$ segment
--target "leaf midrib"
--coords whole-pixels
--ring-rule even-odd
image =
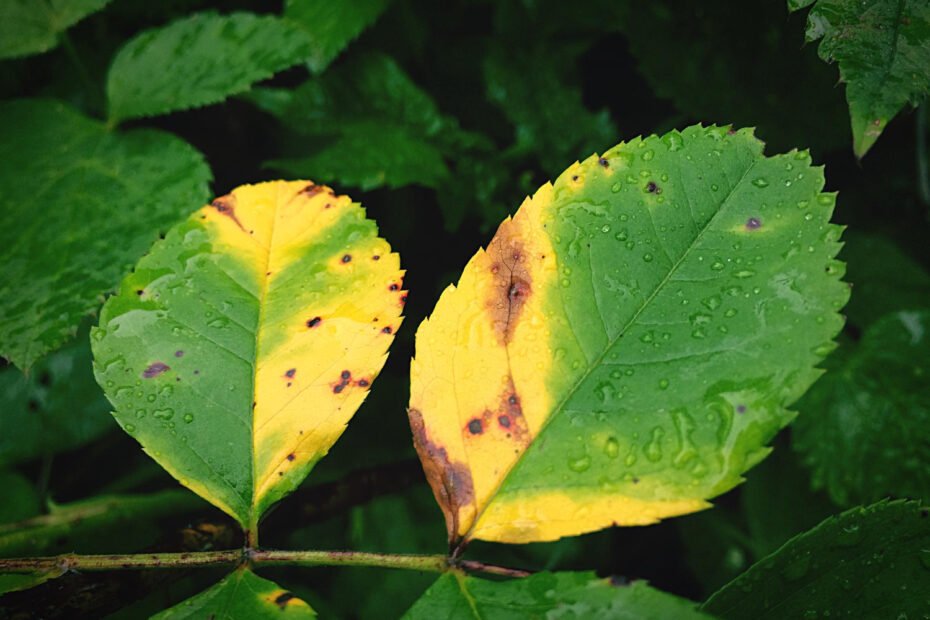
[[[727,204],[742,184],[751,170],[755,167],[759,160],[754,158],[721,202],[716,212],[698,232],[694,239],[633,315],[622,327],[614,338],[609,338],[604,349],[598,356],[585,370],[566,394],[553,409],[527,447],[512,464],[493,490],[488,501],[484,506],[477,509],[475,518],[462,540],[469,541],[476,527],[487,508],[494,503],[501,489],[521,462],[537,438],[543,435],[551,422],[563,411],[565,406],[591,374],[603,361],[609,351],[648,307],[658,294],[667,284],[672,276],[695,248],[704,235],[722,212]],[[505,347],[508,357],[508,372],[510,372],[509,363],[509,342]],[[682,186],[684,186],[684,177],[682,177]],[[686,190],[684,195],[689,196]]]

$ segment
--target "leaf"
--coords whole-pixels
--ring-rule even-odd
[[[153,116],[219,102],[232,95],[246,91],[253,84],[304,60],[310,52],[310,42],[305,32],[290,22],[277,17],[238,13],[222,16],[212,13],[200,13],[142,33],[125,45],[117,54],[110,69],[107,84],[110,122],[115,123],[131,118]]]
[[[526,578],[497,582],[466,576],[456,572],[443,575],[403,617],[407,620],[442,618],[450,620],[465,619],[550,618],[608,618],[645,620],[674,618],[683,620],[709,618],[695,609],[696,604],[652,588],[640,580],[627,585],[615,585],[606,579],[597,579],[593,573],[538,573]]]
[[[844,246],[839,256],[847,262],[846,279],[854,285],[854,293],[844,311],[850,323],[862,329],[867,328],[884,316],[894,311],[930,309],[930,274],[912,258],[903,252],[899,246],[886,237],[866,234],[853,230],[844,235]]]
[[[840,228],[829,223],[835,196],[821,193],[824,175],[804,151],[764,158],[761,143],[747,130],[696,126],[622,144],[568,168],[553,184],[544,185],[467,265],[457,287],[448,287],[417,332],[409,415],[417,448],[454,543],[474,538],[505,542],[545,541],[617,525],[641,525],[708,507],[707,500],[737,485],[743,473],[767,455],[766,442],[794,416],[786,408],[818,377],[814,365],[833,347],[831,340],[843,323],[837,312],[849,296],[836,255]]]
[[[871,502],[886,496],[930,499],[930,473],[926,466],[930,456],[930,440],[924,431],[930,424],[930,394],[927,389],[927,378],[930,374],[930,310],[893,313],[871,326],[856,346],[837,362],[837,366],[819,380],[798,404],[801,415],[793,426],[794,445],[813,472],[814,488],[825,488],[835,502],[842,506]]]
[[[304,28],[311,37],[311,50],[307,63],[311,71],[319,73],[326,69],[336,57],[341,52],[382,14],[389,4],[391,0],[356,0],[352,2],[330,2],[326,0],[287,0],[285,4],[284,16]]]
[[[566,160],[579,152],[590,153],[599,145],[615,139],[617,131],[606,110],[591,112],[584,105],[580,88],[571,83],[569,71],[560,71],[559,54],[565,51],[548,45],[538,49],[524,49],[502,44],[492,48],[484,64],[488,98],[498,106],[515,128],[515,147],[518,151],[529,150],[537,156],[544,170],[550,174],[556,173]],[[545,105],[540,104],[540,93],[545,93]]]
[[[199,210],[157,242],[102,310],[99,326],[91,333],[96,376],[114,407],[117,420],[167,472],[254,532],[262,512],[297,486],[343,431],[382,366],[398,326],[406,293],[402,291],[399,261],[358,204],[326,187],[303,181],[278,181],[240,187]]]
[[[0,436],[0,465],[13,464],[78,447],[115,428],[107,401],[93,377],[89,341],[81,338],[78,342],[53,353],[34,367],[28,377],[12,366],[0,371],[0,421],[5,430]]]
[[[460,129],[455,119],[443,115],[429,95],[414,83],[394,60],[382,54],[367,54],[342,65],[320,77],[310,79],[292,92],[259,89],[250,99],[281,120],[289,131],[301,134],[294,155],[266,162],[266,166],[295,175],[305,175],[345,184],[365,190],[381,187],[395,188],[413,184],[437,188],[448,182],[451,173],[444,159],[477,145],[486,146],[480,137]]]
[[[0,595],[11,592],[29,589],[51,580],[59,577],[65,573],[64,567],[55,567],[55,568],[32,570],[26,570],[19,572],[8,572],[0,573]]]
[[[87,16],[103,9],[112,0],[0,0],[0,58],[15,58],[45,52],[58,46],[60,35]]]
[[[703,606],[703,610],[726,620],[745,618],[755,620],[814,617],[851,617],[859,618],[919,617],[927,611],[926,589],[928,570],[930,566],[930,513],[916,502],[894,501],[856,508],[826,520],[816,527],[794,538],[712,596]]]
[[[0,527],[5,523],[23,520],[38,514],[41,510],[41,502],[38,494],[33,484],[18,472],[0,470],[0,487],[3,491],[4,502],[0,504]]]
[[[817,0],[809,14],[806,38],[810,42],[822,39],[818,51],[823,61],[838,63],[842,82],[846,83],[846,95],[849,106],[856,155],[861,158],[870,149],[891,119],[908,103],[915,105],[930,91],[930,5],[922,0],[869,0],[865,2],[850,0]],[[789,1],[789,10],[795,10],[812,2],[793,3]]]
[[[647,94],[630,94],[634,101],[625,105],[624,109],[636,110],[636,100],[644,107],[655,107],[655,97],[670,100],[684,116],[703,120],[756,126],[756,133],[771,149],[784,150],[800,145],[822,152],[848,144],[846,106],[841,92],[834,87],[835,78],[831,69],[818,59],[814,49],[784,43],[792,36],[798,36],[799,24],[785,21],[783,6],[776,2],[742,3],[738,12],[727,2],[707,2],[694,5],[693,10],[681,11],[671,2],[621,4],[619,22],[638,70],[648,82]],[[637,90],[633,83],[626,89]]]
[[[0,354],[24,370],[73,336],[82,318],[95,312],[103,294],[112,289],[132,264],[157,237],[159,228],[168,226],[206,199],[211,173],[199,152],[170,134],[154,130],[110,132],[100,123],[86,118],[64,104],[49,100],[17,100],[0,103],[0,161],[15,162],[0,169],[0,260],[6,269],[0,287]]]
[[[197,498],[184,490],[167,490],[144,495],[105,495],[61,505],[52,503],[48,514],[35,516],[26,520],[0,525],[0,557],[51,555],[55,553],[101,551],[115,553],[123,550],[134,551],[154,542],[159,532],[152,524],[156,520],[195,512],[204,508],[204,504]],[[127,539],[131,540],[128,545],[123,542]]]
[[[187,618],[210,618],[215,620],[266,619],[311,619],[317,616],[307,603],[268,580],[261,578],[246,568],[240,568],[209,589],[173,607],[153,616],[153,620],[173,620]]]
[[[414,184],[438,189],[451,175],[441,153],[435,146],[401,126],[382,126],[373,122],[367,127],[360,124],[345,128],[340,136],[332,140],[320,139],[321,149],[311,156],[273,160],[266,163],[269,168],[281,171],[291,176],[303,175],[329,179],[366,191],[381,187],[396,188]]]

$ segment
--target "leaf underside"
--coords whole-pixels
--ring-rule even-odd
[[[801,151],[766,158],[751,131],[698,126],[623,144],[568,168],[553,184],[543,185],[470,261],[457,285],[449,287],[417,332],[409,414],[415,443],[454,542],[474,538],[507,542],[548,540],[616,525],[642,525],[707,507],[707,500],[739,484],[741,474],[768,454],[767,441],[794,416],[786,409],[819,375],[814,366],[832,348],[849,288],[839,280],[844,266],[835,259],[841,228],[829,223],[836,197],[821,193],[824,173]]]
[[[251,529],[272,504],[295,488],[339,437],[380,370],[399,324],[405,296],[398,259],[359,205],[325,187],[305,181],[278,181],[240,187],[196,212],[157,242],[102,310],[99,325],[92,333],[96,377],[114,406],[117,421],[157,461],[184,484]]]

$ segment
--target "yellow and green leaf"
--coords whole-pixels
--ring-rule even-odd
[[[829,223],[836,197],[823,193],[823,170],[812,166],[806,151],[766,157],[750,130],[695,126],[682,131],[630,141],[568,168],[554,183],[542,186],[468,263],[457,285],[448,288],[417,332],[409,415],[417,448],[455,545],[473,538],[514,543],[548,540],[616,525],[640,525],[706,508],[709,499],[739,484],[741,474],[768,454],[767,441],[795,415],[786,409],[819,375],[814,365],[832,348],[848,293],[836,255],[841,228]]]
[[[208,618],[216,620],[262,619],[309,620],[316,617],[314,610],[304,601],[270,581],[256,575],[246,568],[240,568],[209,589],[177,605],[154,616],[152,620],[177,620],[187,618]]]
[[[278,181],[240,187],[199,210],[157,242],[103,307],[99,325],[92,334],[96,376],[114,407],[117,420],[171,475],[251,529],[267,508],[295,488],[341,434],[381,368],[400,321],[405,298],[399,261],[358,204],[326,187],[303,181]]]

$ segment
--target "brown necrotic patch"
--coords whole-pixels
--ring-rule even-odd
[[[288,592],[283,592],[275,597],[274,602],[283,611],[292,599],[297,598],[292,593]]]
[[[160,362],[154,362],[151,364],[143,371],[142,376],[147,379],[153,378],[162,374],[171,369],[166,363]]]
[[[333,393],[339,394],[350,384],[351,378],[351,372],[348,370],[343,370],[340,375],[340,379],[337,383],[333,385]]]
[[[323,192],[327,189],[325,186],[317,185],[311,182],[297,193],[308,198],[311,198],[316,195]]]
[[[237,217],[235,211],[236,199],[233,194],[228,194],[226,195],[215,199],[210,205],[221,214],[229,218],[244,232],[247,232]]]
[[[491,260],[489,273],[493,280],[492,292],[485,306],[490,315],[493,327],[503,344],[509,343],[526,302],[532,294],[532,277],[528,264],[529,256],[519,226],[512,220],[506,220],[500,227],[488,247],[487,254]]]
[[[479,414],[470,419],[463,428],[463,437],[476,441],[487,431],[492,430],[496,433],[501,434],[518,445],[523,446],[528,445],[530,439],[528,426],[524,416],[519,396],[516,391],[511,377],[507,376],[504,381],[502,392],[495,407],[485,409]]]
[[[423,465],[425,475],[444,514],[451,544],[455,544],[456,533],[459,528],[458,520],[461,509],[474,503],[474,488],[470,471],[465,464],[452,462],[449,457],[446,448],[431,441],[426,430],[422,414],[418,409],[410,408],[408,412],[415,448]]]

